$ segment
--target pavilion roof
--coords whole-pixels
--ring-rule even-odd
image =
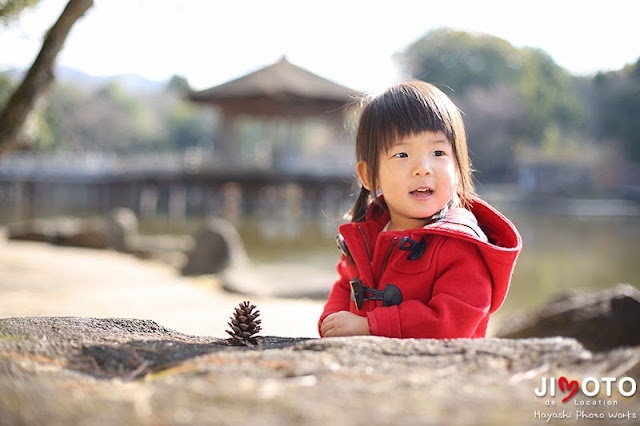
[[[278,62],[243,76],[217,86],[190,94],[190,99],[197,102],[220,103],[227,101],[259,99],[269,99],[273,101],[284,103],[290,101],[294,102],[302,100],[309,101],[317,101],[321,103],[345,103],[362,94],[356,91],[333,82],[291,63],[283,56]]]

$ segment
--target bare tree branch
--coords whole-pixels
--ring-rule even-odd
[[[38,99],[46,90],[53,80],[53,69],[56,58],[62,48],[70,30],[75,23],[93,4],[93,0],[69,0],[68,4],[52,28],[48,31],[39,54],[21,83],[9,99],[0,116],[0,156],[19,145],[21,132],[24,124]]]

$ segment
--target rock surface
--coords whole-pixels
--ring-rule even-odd
[[[640,347],[597,353],[588,351],[574,339],[401,340],[372,337],[313,339],[261,337],[257,348],[229,347],[223,339],[185,335],[147,320],[62,317],[0,318],[0,424],[90,425],[94,424],[143,425],[169,424],[264,425],[298,425],[537,424],[546,423],[544,416],[567,411],[575,416],[580,409],[588,414],[629,413],[640,419],[640,396],[622,397],[617,393],[590,398],[579,394],[567,403],[561,403],[562,395],[538,397],[533,393],[543,377],[566,377],[580,381],[585,377],[630,377],[640,382]],[[617,406],[576,406],[571,402],[598,400],[617,401]],[[555,408],[544,405],[550,399],[558,404]]]
[[[203,228],[199,230],[195,238],[195,247],[189,252],[187,264],[182,269],[182,275],[194,275],[213,274],[218,273],[230,267],[246,267],[249,261],[242,241],[235,227],[229,222],[223,219],[214,217],[209,219]]]
[[[8,227],[8,239],[47,242],[55,245],[99,249],[111,248],[120,251],[127,251],[129,240],[138,234],[138,224],[136,216],[130,209],[118,208],[103,216],[86,218],[68,217],[64,216],[45,219],[35,219],[13,224]]]
[[[563,296],[550,301],[540,309],[529,313],[514,315],[502,322],[502,328],[495,332],[497,336],[508,338],[519,338],[561,336],[576,338],[588,349],[601,351],[619,347],[640,345],[640,290],[630,285],[621,284],[611,288],[594,292],[577,292],[576,294]]]

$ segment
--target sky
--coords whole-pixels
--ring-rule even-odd
[[[194,89],[203,89],[220,84],[275,62],[284,55],[291,62],[324,77],[357,90],[374,93],[407,77],[394,56],[429,31],[446,26],[456,30],[485,33],[505,39],[517,47],[529,46],[543,49],[559,64],[575,74],[588,75],[600,71],[616,70],[640,58],[640,26],[637,21],[640,3],[633,0],[560,0],[512,1],[490,0],[394,0],[390,1],[368,0],[246,0],[242,1],[190,0],[94,0],[94,6],[74,26],[56,63],[96,76],[135,74],[155,81],[166,81],[175,74],[185,77]],[[20,20],[7,27],[0,26],[0,69],[29,67],[38,53],[45,31],[55,22],[68,0],[42,0],[38,7],[23,13]]]

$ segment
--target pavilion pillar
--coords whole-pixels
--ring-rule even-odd
[[[223,161],[223,164],[229,165],[229,161],[233,162],[236,158],[235,139],[235,123],[237,119],[237,114],[228,110],[223,110],[222,115],[222,125],[220,126],[221,132],[218,138],[218,143],[215,148],[216,156]]]
[[[157,185],[151,184],[146,185],[142,186],[141,193],[139,199],[139,213],[141,218],[151,218],[157,216],[158,204],[158,189]]]
[[[170,222],[175,223],[186,223],[187,207],[187,189],[185,184],[171,184],[169,188],[168,213]]]

